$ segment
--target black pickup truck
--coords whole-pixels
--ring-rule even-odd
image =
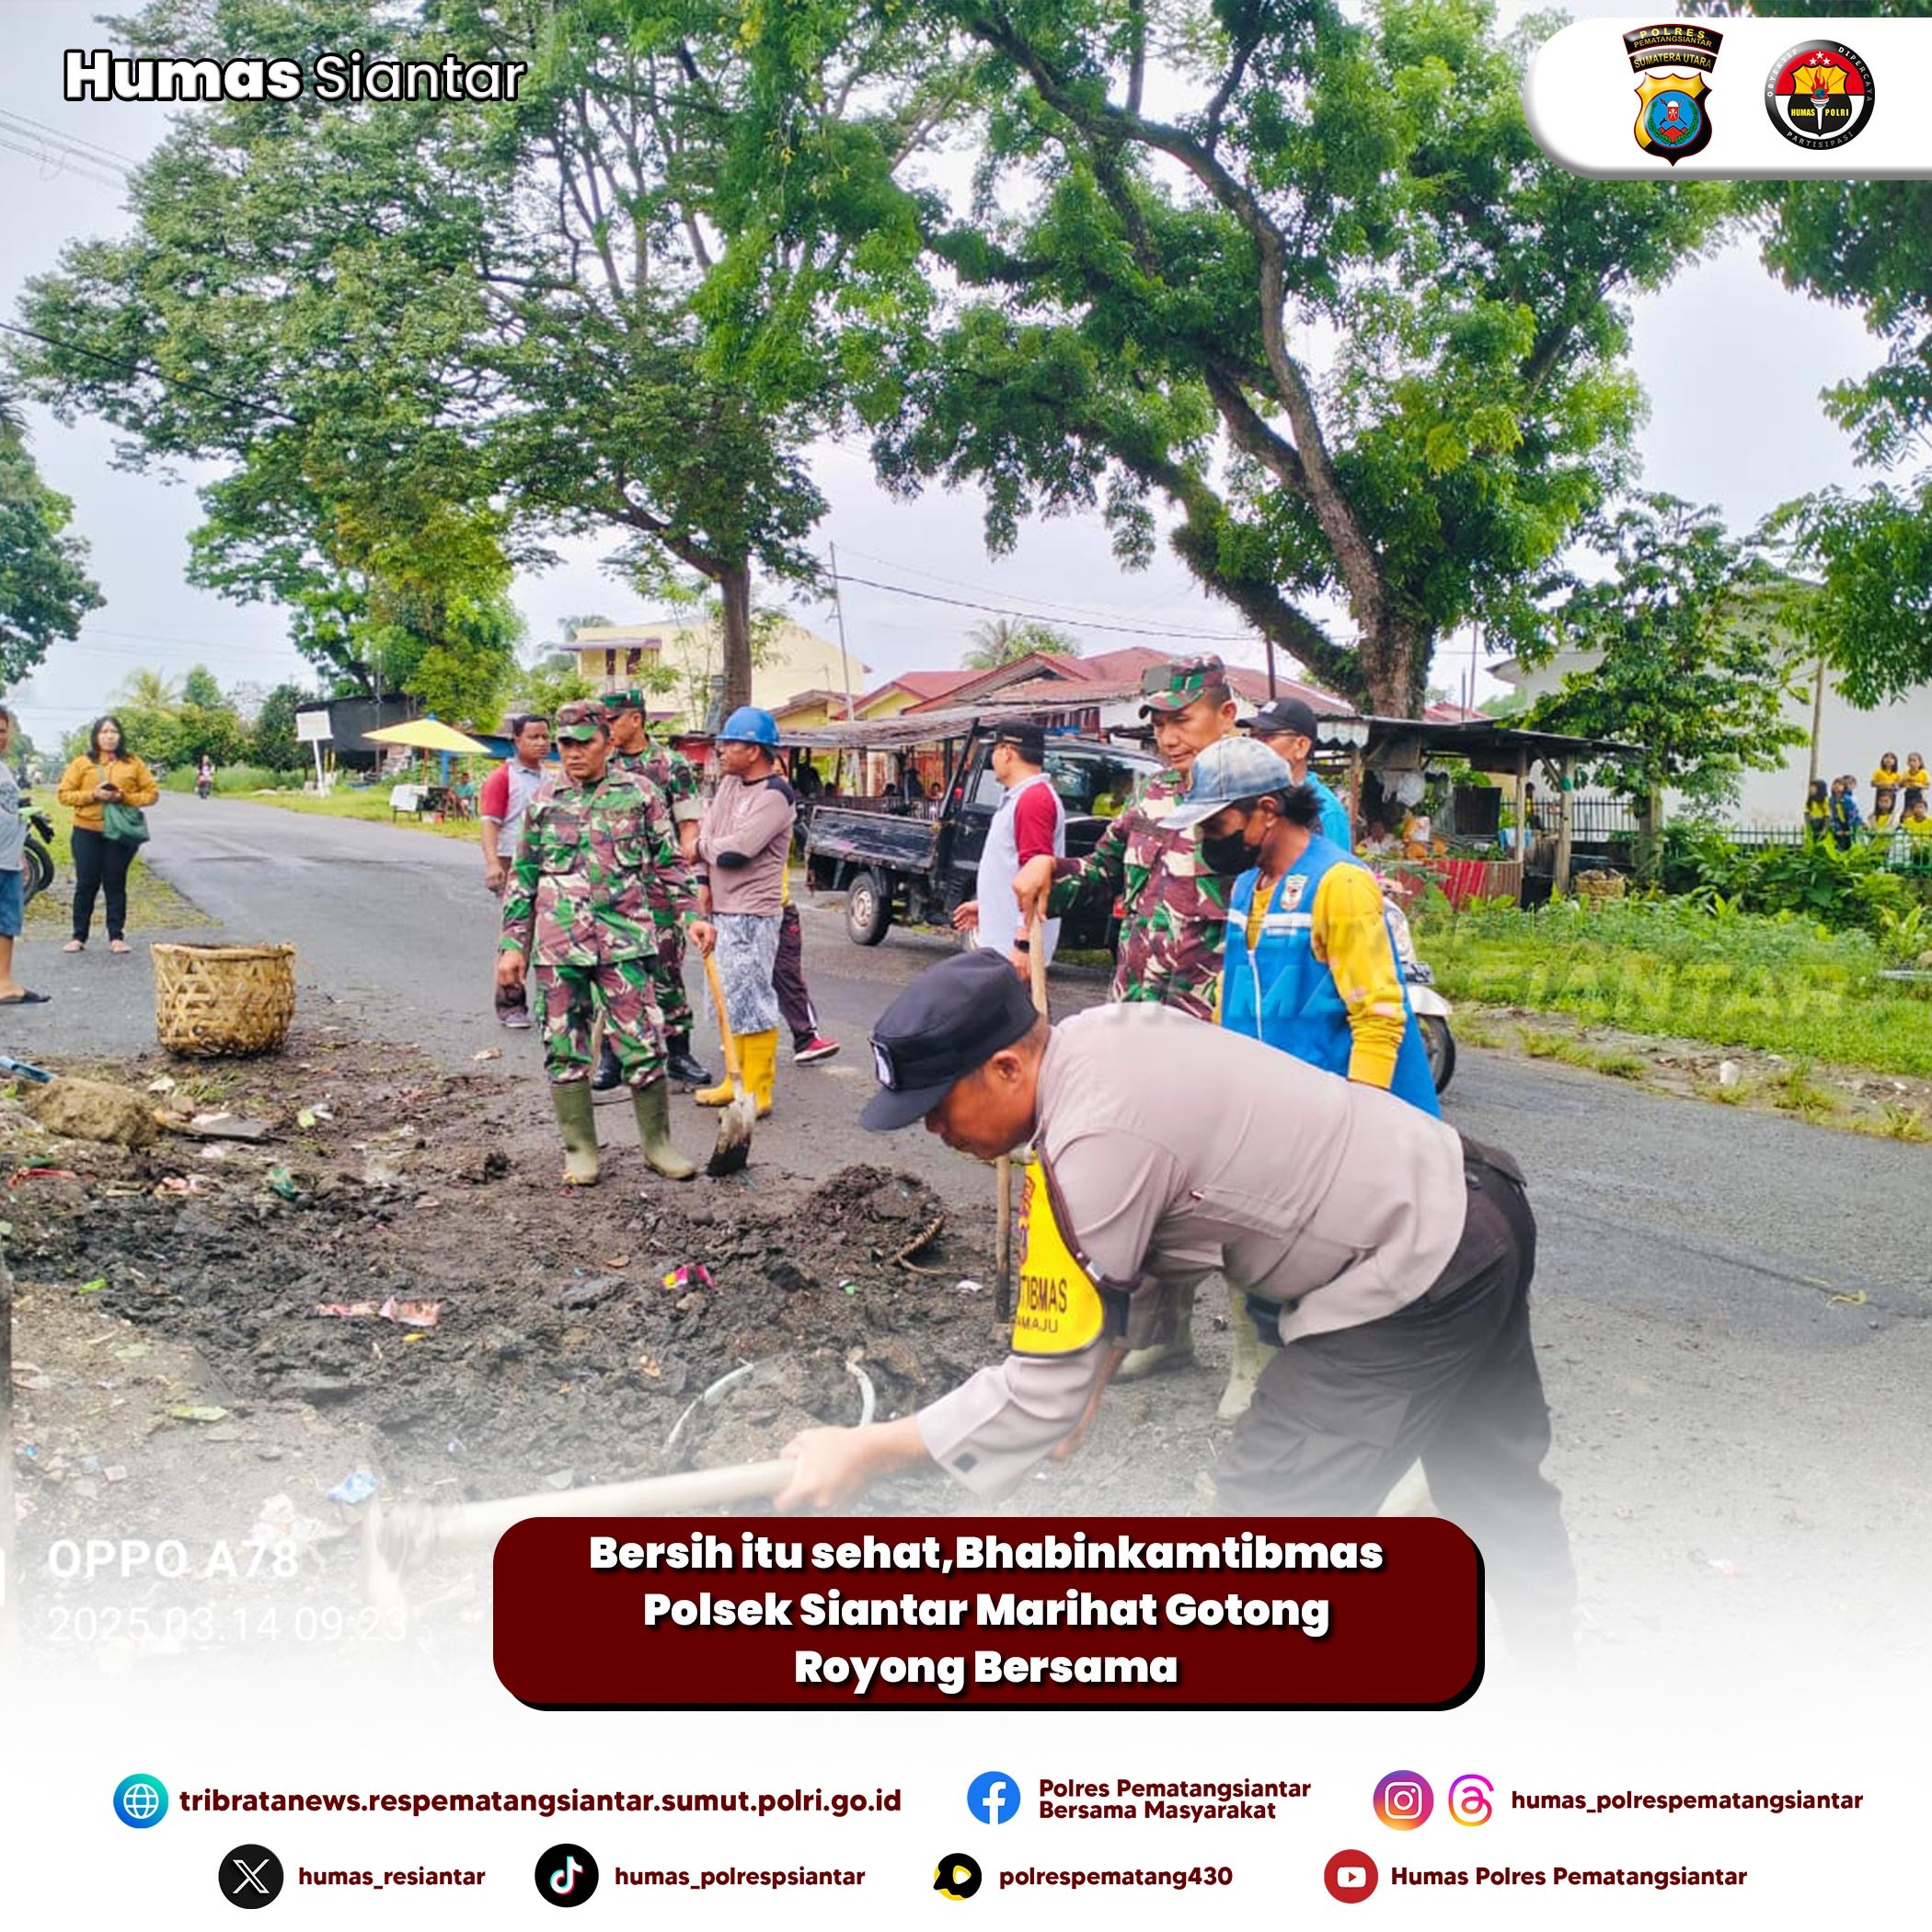
[[[822,799],[800,805],[808,880],[812,891],[846,892],[846,930],[856,944],[880,944],[895,918],[910,924],[948,925],[956,907],[975,896],[977,865],[1003,792],[989,765],[995,719],[946,721],[936,716],[924,732],[918,720],[826,728],[787,739],[816,751],[835,750],[904,766],[914,752],[943,754],[944,785],[938,799],[899,801],[900,784],[891,786],[893,800]],[[1110,819],[1133,799],[1160,765],[1149,753],[1079,736],[1048,736],[1045,771],[1064,808],[1067,853],[1076,857],[1091,850]],[[1111,948],[1115,911],[1109,901],[1089,894],[1062,926],[1062,948]]]

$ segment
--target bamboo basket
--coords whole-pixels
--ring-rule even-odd
[[[280,1049],[286,1038],[295,1007],[294,947],[291,945],[226,946],[155,942],[150,949],[154,959],[156,1030],[162,1047],[177,1054],[205,1057],[254,1055]]]

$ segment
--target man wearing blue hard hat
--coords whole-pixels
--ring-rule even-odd
[[[777,767],[777,727],[771,713],[747,705],[733,711],[717,735],[718,759],[722,776],[703,817],[698,838],[700,874],[718,934],[716,958],[725,995],[728,1021],[740,1044],[746,1087],[754,1095],[760,1117],[772,1110],[780,1012],[773,981],[781,922],[785,879],[795,811],[793,793]],[[701,1106],[725,1106],[732,1098],[729,1075],[693,1096]]]

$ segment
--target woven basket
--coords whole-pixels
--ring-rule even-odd
[[[156,943],[150,948],[154,958],[156,1029],[161,1046],[177,1054],[210,1057],[253,1055],[280,1049],[287,1035],[295,1007],[294,948],[291,945],[232,946]]]

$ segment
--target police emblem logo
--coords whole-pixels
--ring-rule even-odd
[[[1723,35],[1690,22],[1675,21],[1625,32],[1622,37],[1633,73],[1639,75],[1639,113],[1632,131],[1639,149],[1673,166],[1708,147],[1713,131],[1706,98],[1711,90],[1704,76],[1714,72]]]
[[[1772,69],[1765,86],[1767,112],[1780,133],[1795,144],[1811,150],[1826,150],[1846,144],[1864,130],[1873,112],[1875,90],[1871,70],[1855,50],[1834,41],[1807,41],[1788,51]]]

